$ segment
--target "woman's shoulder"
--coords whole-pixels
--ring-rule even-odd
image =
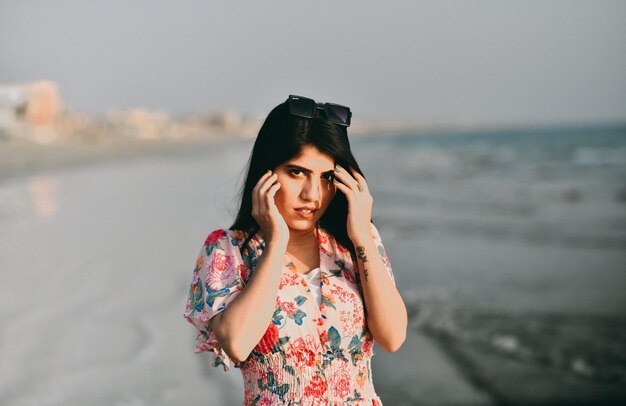
[[[240,245],[245,241],[248,236],[247,232],[243,230],[237,229],[222,228],[212,229],[212,230],[208,232],[208,236],[206,238],[205,245],[218,243],[220,240],[224,241],[228,240],[235,241]]]

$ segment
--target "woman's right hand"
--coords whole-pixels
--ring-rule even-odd
[[[274,240],[287,242],[289,239],[289,229],[284,219],[278,210],[274,200],[274,197],[277,191],[281,186],[279,182],[276,183],[277,175],[270,170],[265,173],[259,180],[252,191],[252,215],[259,225],[263,232],[267,240]]]

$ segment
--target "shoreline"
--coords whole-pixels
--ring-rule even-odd
[[[85,165],[119,161],[157,154],[165,155],[188,154],[193,154],[195,150],[201,151],[213,145],[244,141],[246,139],[223,135],[203,138],[171,139],[131,139],[114,138],[99,142],[59,141],[48,144],[41,144],[33,141],[14,139],[0,142],[0,182],[17,177],[35,175],[50,170],[75,168]]]

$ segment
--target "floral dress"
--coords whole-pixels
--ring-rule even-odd
[[[212,367],[222,366],[226,372],[233,366],[242,370],[244,385],[244,405],[383,405],[373,386],[371,358],[374,354],[372,337],[367,327],[365,306],[359,274],[348,250],[339,244],[329,232],[318,225],[317,232],[320,261],[320,288],[322,299],[319,307],[308,283],[308,279],[297,271],[292,261],[285,255],[274,312],[264,335],[245,361],[235,363],[223,350],[209,324],[210,319],[223,310],[244,289],[266,245],[259,232],[243,247],[247,234],[240,230],[217,229],[209,234],[199,254],[194,271],[184,314],[185,319],[196,327],[198,331],[194,352],[211,351],[213,356]],[[395,285],[392,269],[377,228],[370,222],[372,236],[392,281]]]

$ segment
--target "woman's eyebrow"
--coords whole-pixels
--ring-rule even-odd
[[[307,173],[307,174],[312,172],[313,171],[309,169],[298,165],[291,164],[287,164],[286,167],[289,169],[296,169],[300,170],[305,173]],[[334,171],[332,168],[331,170],[323,172],[322,174],[334,173]]]

